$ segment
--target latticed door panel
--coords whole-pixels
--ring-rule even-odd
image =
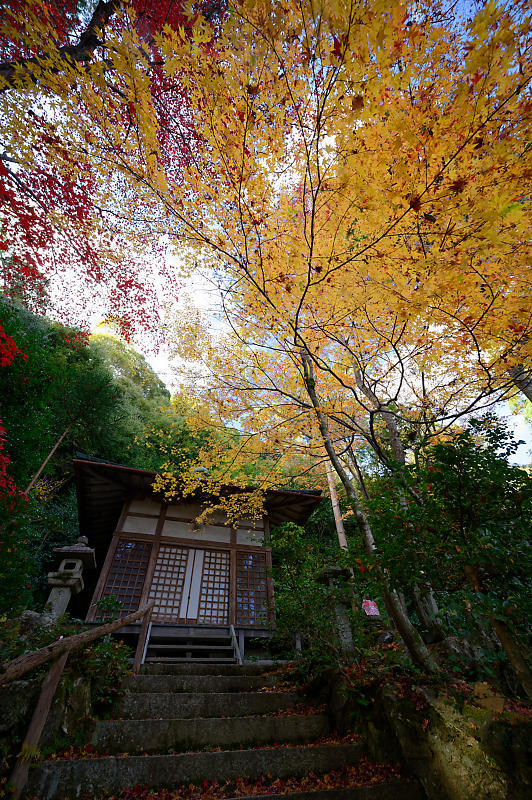
[[[105,585],[100,598],[114,596],[121,602],[121,611],[129,613],[138,609],[147,570],[152,544],[147,542],[120,540],[117,546]],[[100,612],[97,616],[101,616]]]
[[[228,551],[205,550],[204,555],[197,623],[212,624],[228,624],[230,573],[230,555]]]
[[[149,601],[155,601],[151,619],[161,622],[178,622],[189,553],[189,548],[160,544],[149,594]]]
[[[265,625],[267,621],[267,603],[268,599],[267,592],[266,557],[264,553],[237,552],[236,557],[237,572],[236,577],[236,625]]]

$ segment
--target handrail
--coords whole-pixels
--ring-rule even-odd
[[[150,605],[146,607],[146,612],[143,618],[137,644],[133,667],[134,672],[137,673],[142,663],[144,663],[144,658],[147,647],[149,635],[151,628],[151,616],[154,604],[154,600]]]
[[[69,653],[73,650],[141,618],[143,619],[136,651],[134,665],[142,658],[148,625],[154,605],[154,601],[137,611],[126,616],[84,632],[55,642],[34,652],[21,656],[7,663],[3,668],[3,674],[0,674],[0,684],[5,684],[15,680],[32,669],[54,659],[42,684],[39,699],[36,706],[18,758],[10,778],[10,783],[13,788],[12,800],[19,800],[27,781],[31,760],[31,753],[36,751],[58,685],[60,681]]]
[[[126,616],[84,632],[57,641],[40,649],[18,657],[0,667],[0,686],[18,679],[27,672],[36,667],[63,654],[69,652],[98,638],[114,631],[143,617],[154,608],[154,600],[150,604]]]
[[[243,662],[242,657],[236,636],[235,629],[231,623],[230,628],[230,632],[233,646],[237,659],[239,665],[242,665]]]

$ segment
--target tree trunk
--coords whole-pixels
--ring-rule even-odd
[[[406,609],[398,593],[390,587],[385,571],[381,567],[377,566],[384,601],[389,614],[414,661],[428,672],[433,673],[438,671],[437,663],[430,653],[422,638],[409,619]],[[373,555],[375,548],[374,538],[368,521],[364,513],[360,510],[356,510],[356,517],[368,555]]]
[[[532,673],[521,653],[520,649],[509,632],[508,627],[504,621],[496,619],[493,615],[487,614],[488,618],[495,633],[500,642],[502,647],[524,690],[529,698],[532,699]],[[482,583],[477,568],[471,565],[465,565],[464,571],[468,581],[472,588],[477,591],[483,589]]]
[[[336,529],[340,548],[346,552],[348,549],[347,542],[337,494],[334,484],[334,480],[331,466],[329,461],[327,459],[325,466],[327,478],[335,522]]]
[[[354,373],[356,384],[361,393],[371,402],[376,412],[379,413],[385,423],[389,436],[391,448],[395,462],[405,465],[405,453],[394,414],[386,410],[373,390],[365,384],[360,370],[353,364]],[[435,638],[443,638],[444,635],[442,631],[438,608],[432,588],[428,586],[421,588],[416,584],[413,589],[412,601],[416,609],[420,621],[424,628]],[[406,499],[403,493],[402,500],[403,507],[407,509]],[[406,613],[406,607],[402,601],[404,615]],[[393,467],[388,466],[393,471]]]
[[[374,538],[368,521],[365,515],[358,507],[358,501],[354,486],[339,458],[332,444],[326,419],[322,412],[317,394],[311,361],[307,354],[302,349],[301,354],[307,391],[315,411],[320,431],[325,448],[333,466],[343,484],[356,517],[366,550],[372,556],[375,549]],[[413,660],[430,674],[438,670],[437,664],[420,636],[408,618],[396,592],[389,587],[387,578],[382,568],[377,564],[378,575],[384,600],[394,623],[402,638]]]
[[[528,400],[532,402],[532,370],[528,369],[526,371],[523,364],[517,364],[510,368],[508,371],[512,379],[515,384],[527,398]]]
[[[508,627],[504,622],[489,615],[488,617],[493,628],[502,646],[504,651],[518,678],[528,698],[532,700],[532,675],[530,670],[522,655],[518,646],[508,631]]]
[[[73,63],[84,63],[93,59],[95,48],[101,44],[99,37],[106,24],[122,4],[122,0],[99,0],[97,5],[87,26],[81,34],[77,43],[73,45],[68,45],[58,48],[54,66],[50,68],[49,59],[47,55],[10,62],[0,63],[0,77],[4,82],[4,86],[0,87],[0,94],[16,86],[18,82],[29,79],[33,82],[37,82],[40,74],[49,70],[54,73],[58,73],[63,68],[70,68]]]
[[[439,610],[431,585],[425,585],[422,586],[416,583],[413,587],[413,591],[416,609],[418,615],[421,623],[431,637],[433,641],[442,640],[445,635],[442,628],[442,624]]]

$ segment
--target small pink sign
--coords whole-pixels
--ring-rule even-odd
[[[371,615],[380,616],[380,614],[376,603],[370,600],[364,599],[362,602],[362,606],[366,615]]]

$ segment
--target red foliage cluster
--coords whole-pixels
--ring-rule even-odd
[[[20,355],[24,361],[28,361],[28,356],[22,352],[12,337],[8,335],[0,323],[0,366],[5,367],[10,366],[16,357],[16,356]]]
[[[8,474],[8,469],[10,461],[9,455],[5,451],[5,446],[6,432],[0,420],[0,498],[4,509],[8,511],[13,509],[18,499],[22,496],[22,492],[16,485]],[[24,361],[28,361],[28,356],[22,352],[12,337],[8,335],[0,323],[0,367],[6,367],[11,365],[17,356],[20,356]]]
[[[0,284],[6,295],[22,302],[34,311],[43,312],[50,303],[48,283],[53,280],[50,294],[61,292],[60,308],[54,311],[65,323],[76,324],[87,321],[87,308],[95,308],[119,321],[120,330],[128,339],[134,330],[154,331],[159,321],[155,288],[144,276],[144,263],[131,251],[130,236],[122,224],[115,225],[116,217],[95,205],[95,180],[89,162],[68,151],[47,110],[40,112],[25,101],[21,106],[33,132],[33,160],[31,168],[24,164],[18,153],[6,152],[0,155],[0,247],[1,267]],[[28,0],[13,0],[0,27],[0,61],[5,63],[41,56],[39,40],[32,49],[24,41],[24,24],[33,10],[47,17],[53,32],[51,46],[58,48],[76,44],[86,25],[78,16],[79,6],[74,0],[59,0],[50,4]],[[163,4],[141,2],[136,10],[154,26],[181,21],[182,2]],[[162,273],[163,249],[158,242],[150,241],[148,263],[158,264]],[[166,96],[160,106],[170,115],[181,113],[182,95],[178,92],[172,105]],[[174,288],[167,276],[158,275],[161,285],[167,292]],[[109,24],[121,25],[120,20],[115,14]],[[103,224],[105,228],[103,243],[98,233]]]
[[[74,350],[78,350],[89,345],[89,333],[85,331],[73,330],[69,338],[65,338],[64,341],[67,346]]]
[[[0,421],[0,506],[1,510],[9,513],[14,510],[20,500],[24,498],[23,492],[14,482],[8,473],[8,469],[10,461],[9,455],[4,450],[6,434],[5,429]],[[4,544],[0,542],[0,545]]]
[[[199,15],[210,21],[214,20],[225,12],[228,4],[225,0],[202,0],[198,3],[195,16],[191,16],[183,12],[185,4],[182,0],[132,0],[131,6],[135,10],[137,17],[137,28],[141,36],[149,41],[155,34],[167,26],[175,30],[183,29],[185,33],[190,29]]]
[[[30,171],[19,165],[14,168],[0,159],[0,255],[2,259],[1,281],[6,295],[22,302],[36,312],[44,310],[47,302],[47,285],[51,277],[62,286],[61,316],[65,323],[79,323],[85,320],[88,306],[87,297],[98,298],[92,305],[117,322],[124,336],[129,339],[133,330],[152,330],[158,321],[155,290],[141,276],[144,266],[137,255],[127,250],[127,232],[107,232],[107,247],[125,254],[118,269],[115,263],[110,263],[95,232],[94,219],[100,215],[93,203],[94,179],[89,165],[73,161],[69,153],[64,150],[49,121],[29,111],[35,128],[39,131],[35,151],[40,165],[38,171]],[[160,249],[155,242],[151,248],[153,263],[162,262]],[[50,167],[50,155],[53,151],[62,166],[60,172]],[[169,289],[168,275],[164,282]]]

